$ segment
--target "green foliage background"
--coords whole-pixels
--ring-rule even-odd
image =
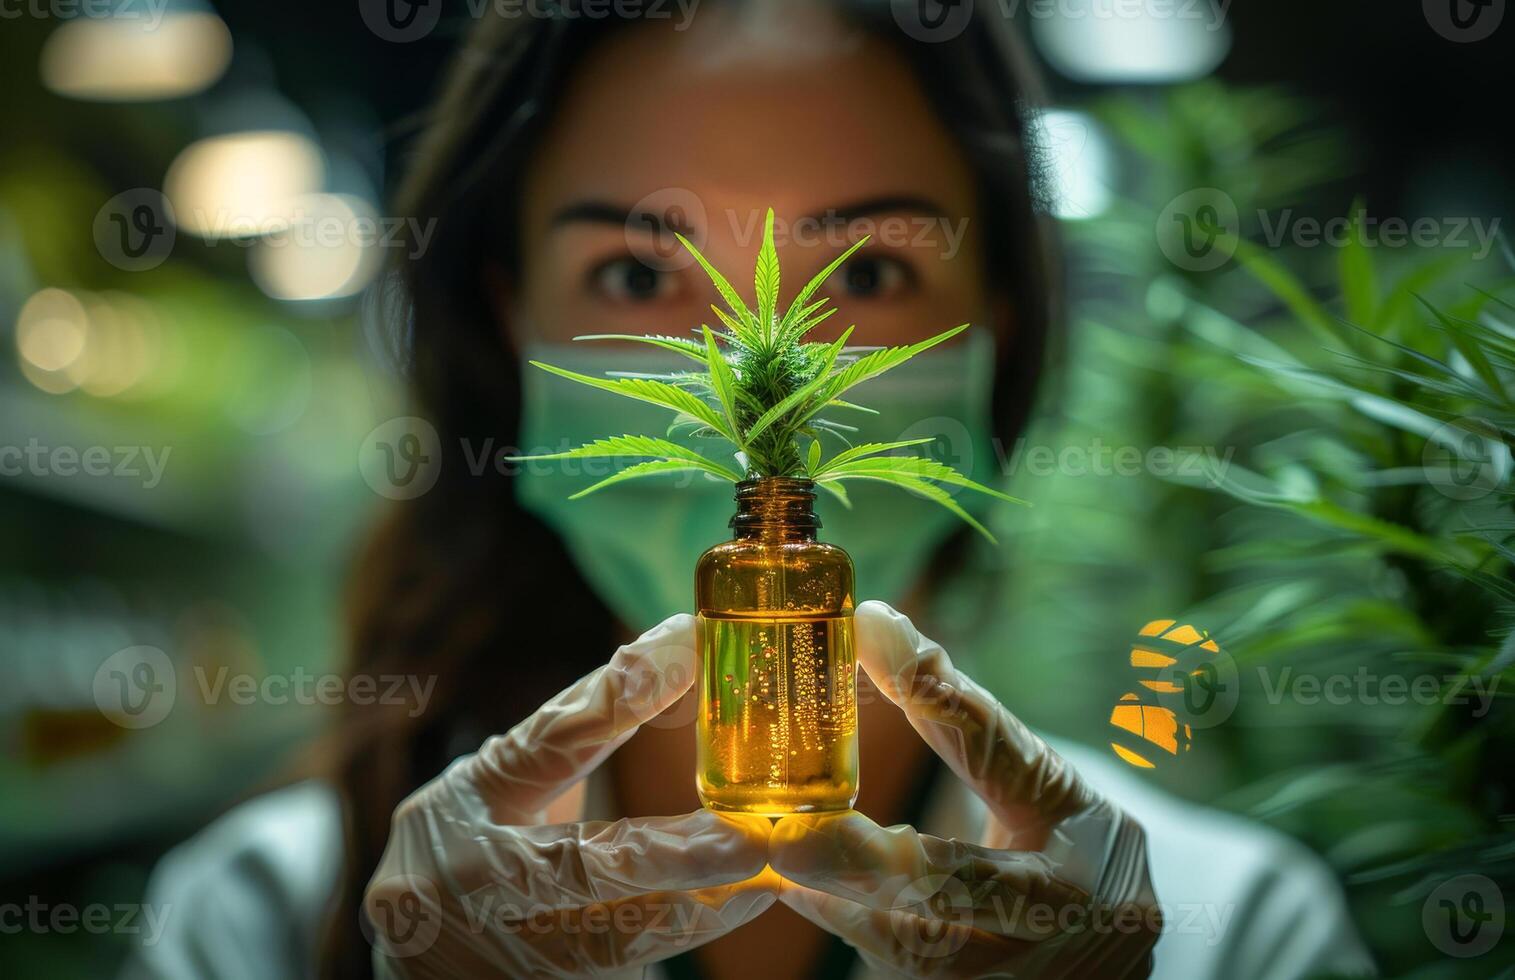
[[[1149,774],[1175,793],[1254,816],[1312,845],[1345,880],[1356,920],[1386,976],[1461,977],[1511,976],[1515,945],[1507,933],[1493,952],[1463,961],[1442,955],[1420,922],[1425,899],[1438,884],[1465,872],[1485,875],[1515,897],[1515,709],[1515,649],[1508,450],[1515,425],[1515,267],[1508,246],[1478,262],[1465,251],[1375,248],[1358,227],[1347,247],[1263,249],[1256,215],[1339,202],[1355,163],[1339,129],[1320,126],[1303,104],[1275,91],[1240,92],[1207,82],[1152,95],[1111,97],[1087,108],[1120,145],[1123,171],[1134,176],[1106,215],[1067,225],[1075,302],[1065,381],[1043,422],[1004,458],[1030,447],[1207,447],[1234,454],[1222,480],[1015,473],[1007,488],[1036,506],[999,515],[1009,587],[995,603],[997,650],[981,653],[980,666],[1016,711],[1041,728],[1105,746],[1111,705],[1134,683],[1125,662],[1135,632],[1150,619],[1177,618],[1213,633],[1239,668],[1240,703],[1224,725],[1196,731],[1193,750]],[[1235,259],[1209,273],[1180,270],[1159,252],[1153,224],[1167,202],[1194,188],[1220,188],[1237,203],[1242,223]],[[1486,715],[1472,703],[1394,704],[1357,696],[1342,705],[1267,695],[1286,678],[1365,674],[1373,679],[1433,677],[1446,694],[1473,678],[1497,691]],[[1456,475],[1481,475],[1477,494],[1457,493]]]

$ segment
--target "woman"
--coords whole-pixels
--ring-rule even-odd
[[[1035,95],[1022,52],[994,4],[979,4],[960,34],[923,41],[907,24],[912,4],[709,2],[688,22],[587,16],[577,3],[479,23],[453,68],[402,194],[399,213],[437,220],[429,249],[400,270],[412,328],[403,345],[419,408],[445,447],[436,488],[393,512],[360,562],[352,611],[354,672],[438,676],[435,696],[419,720],[352,709],[353,745],[330,787],[308,784],[247,805],[165,864],[155,895],[191,913],[137,964],[155,973],[206,976],[528,975],[649,969],[668,976],[785,976],[890,970],[944,975],[1143,976],[1153,967],[1163,976],[1287,976],[1368,968],[1328,875],[1300,851],[1259,830],[1164,799],[1100,758],[1070,747],[1074,767],[1032,735],[889,605],[858,607],[862,789],[855,814],[781,821],[721,819],[697,807],[687,697],[692,641],[687,607],[694,554],[717,539],[731,505],[700,486],[619,491],[565,504],[562,477],[478,470],[479,447],[551,449],[580,435],[650,431],[617,404],[520,366],[530,357],[562,364],[568,339],[583,333],[681,333],[708,318],[709,285],[668,246],[670,228],[690,233],[719,269],[744,269],[756,251],[752,218],[771,205],[791,232],[779,245],[787,282],[805,281],[868,227],[877,233],[825,290],[867,343],[895,344],[968,320],[979,338],[869,398],[893,427],[933,413],[956,422],[981,472],[990,436],[1012,441],[1028,414],[1055,320],[1055,266],[1038,217],[1025,114]],[[858,561],[860,598],[883,598],[936,628],[958,624],[964,650],[986,645],[963,612],[933,616],[934,600],[983,587],[972,543],[910,497],[857,504],[871,526],[826,511],[827,533]],[[603,347],[597,367],[630,365],[633,353]],[[1151,881],[1141,823],[1153,840]]]

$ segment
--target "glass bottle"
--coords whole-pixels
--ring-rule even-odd
[[[816,540],[820,522],[813,509],[815,491],[812,481],[792,478],[762,478],[737,484],[733,539],[707,550],[696,565],[697,625],[701,664],[697,748],[697,785],[701,801],[710,809],[777,816],[792,813],[850,809],[858,792],[858,750],[853,633],[854,575],[851,559],[843,549]]]

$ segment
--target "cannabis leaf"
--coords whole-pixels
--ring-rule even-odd
[[[649,379],[631,378],[600,379],[536,361],[529,361],[534,366],[574,381],[641,401],[672,409],[702,422],[734,442],[739,439],[734,432],[727,428],[724,420],[705,402],[683,389],[674,385]]]
[[[596,340],[611,340],[637,342],[657,346],[686,356],[703,363],[706,359],[705,349],[699,342],[685,338],[679,338],[657,335],[598,334],[594,335],[583,335],[573,338],[577,341]]]
[[[624,435],[599,439],[567,451],[557,453],[508,457],[513,461],[583,458],[627,457],[654,457],[682,462],[716,476],[735,482],[741,478],[735,472],[708,459],[693,450],[668,440],[636,435]]]
[[[755,291],[758,302],[757,318],[763,332],[764,343],[771,345],[774,339],[775,327],[774,320],[780,282],[780,269],[773,238],[774,212],[770,208],[766,214],[763,239],[754,275]]]

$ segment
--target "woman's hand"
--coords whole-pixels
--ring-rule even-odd
[[[382,977],[510,977],[600,974],[624,970],[640,976],[640,966],[703,944],[754,918],[775,902],[776,882],[771,873],[758,880],[766,862],[770,822],[762,817],[725,818],[703,810],[682,816],[547,824],[547,807],[596,768],[643,723],[659,715],[690,687],[696,674],[692,617],[680,614],[617,650],[610,662],[566,689],[504,735],[493,737],[408,798],[394,814],[389,844],[365,894],[365,912],[373,928],[375,972]]]
[[[982,688],[954,668],[943,648],[920,634],[907,618],[881,602],[864,602],[856,611],[858,658],[875,685],[904,712],[924,741],[987,803],[990,820],[980,845],[931,837],[904,825],[884,828],[858,812],[786,817],[775,826],[770,842],[770,864],[786,880],[779,899],[821,927],[842,937],[874,966],[914,976],[964,977],[1119,978],[1148,976],[1161,921],[1147,872],[1142,828],[1081,781],[1077,773]]]

